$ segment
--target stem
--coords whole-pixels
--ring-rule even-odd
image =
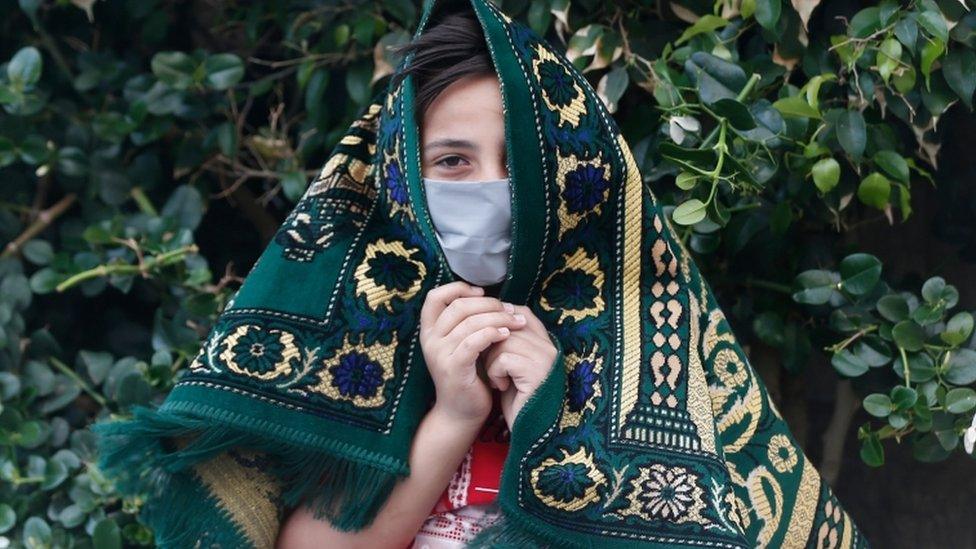
[[[34,222],[22,233],[6,245],[2,253],[0,253],[0,258],[8,257],[16,252],[27,242],[46,228],[70,206],[76,200],[76,193],[72,193],[65,196],[49,208],[40,212]]]
[[[123,264],[103,265],[75,274],[56,286],[57,292],[62,292],[70,287],[88,279],[115,274],[133,274],[140,273],[145,275],[153,268],[162,266],[179,261],[187,254],[195,253],[199,250],[195,244],[187,246],[154,256],[150,257],[144,262],[138,265]]]
[[[52,364],[70,378],[86,393],[90,396],[103,407],[107,407],[107,400],[100,394],[95,391],[72,369],[55,357],[52,356],[48,358]]]
[[[861,337],[877,329],[879,325],[872,325],[860,330],[856,333],[844,340],[832,346],[826,347],[825,350],[834,353],[839,352]]]
[[[745,285],[767,289],[786,294],[792,294],[792,288],[788,285],[765,280],[748,278]]]
[[[736,96],[737,101],[743,101],[752,90],[761,77],[759,73],[753,73],[747,82]],[[718,126],[712,130],[702,143],[702,148],[708,145],[714,137],[719,128]]]
[[[903,347],[899,346],[899,350],[901,358],[903,362],[903,372],[905,379],[905,386],[910,388],[910,371],[908,362],[907,357],[907,353]]]
[[[727,211],[730,213],[758,208],[762,206],[762,203],[756,202],[758,203],[745,204],[731,207],[727,208]]]
[[[142,212],[154,217],[158,217],[158,213],[153,205],[146,195],[144,191],[141,187],[136,186],[129,192]]]

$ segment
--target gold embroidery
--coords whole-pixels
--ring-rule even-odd
[[[255,548],[270,549],[274,547],[280,525],[275,502],[281,488],[273,477],[254,466],[246,465],[225,452],[212,459],[195,465],[194,469],[211,493],[218,501],[218,505],[227,511],[231,519],[244,533]],[[252,459],[259,454],[248,450],[234,450],[233,452],[245,460]]]
[[[596,292],[591,306],[581,309],[573,309],[564,305],[557,307],[550,303],[544,290],[541,294],[539,304],[544,310],[549,311],[560,310],[560,315],[557,322],[561,323],[565,318],[570,317],[576,320],[591,316],[595,317],[602,313],[605,307],[605,303],[603,298],[604,274],[599,265],[599,261],[596,255],[587,254],[584,248],[580,247],[571,254],[563,254],[564,265],[550,274],[543,283],[543,288],[549,288],[553,279],[556,279],[570,270],[578,270],[593,276],[593,287]]]
[[[338,349],[331,357],[327,358],[317,375],[318,383],[309,387],[309,390],[322,394],[332,399],[349,401],[355,406],[365,408],[381,407],[386,401],[383,389],[387,381],[394,377],[393,361],[398,340],[393,339],[391,343],[385,345],[378,342],[371,345],[351,344],[349,333],[346,333],[343,348]]]
[[[369,307],[374,310],[383,305],[389,310],[393,312],[392,299],[397,298],[407,301],[419,291],[427,272],[425,264],[412,256],[420,250],[413,248],[406,248],[403,242],[397,241],[388,241],[381,238],[368,244],[362,260],[355,271],[356,289],[356,294],[365,296]],[[416,274],[406,289],[401,289],[380,283],[373,277],[368,275],[371,268],[370,262],[382,253],[392,254],[403,259],[404,265],[411,264],[416,267]],[[396,276],[404,276],[404,269],[400,269]]]

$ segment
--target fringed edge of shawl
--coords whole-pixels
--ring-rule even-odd
[[[499,500],[499,505],[501,512],[498,520],[483,529],[471,540],[465,545],[466,549],[478,549],[493,548],[510,549],[530,547],[547,548],[555,547],[564,548],[582,548],[590,546],[582,545],[564,537],[557,537],[551,532],[547,532],[537,524],[528,520],[520,513],[515,510],[511,510]]]
[[[153,529],[159,545],[166,547],[181,547],[189,539],[215,536],[222,539],[226,546],[245,546],[240,543],[243,533],[217,504],[193,470],[193,466],[234,447],[248,448],[266,453],[271,464],[269,473],[282,483],[281,502],[289,508],[304,502],[317,519],[327,518],[334,528],[344,531],[355,531],[369,525],[402,475],[332,452],[310,448],[207,418],[196,417],[135,405],[131,419],[98,422],[92,428],[96,435],[99,454],[98,467],[113,479],[121,494],[146,497],[139,517]],[[181,448],[174,450],[176,438],[189,441]],[[234,529],[233,536],[224,529],[228,526]]]

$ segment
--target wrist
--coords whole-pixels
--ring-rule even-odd
[[[428,411],[428,415],[433,416],[434,420],[446,426],[457,432],[466,432],[475,435],[479,432],[484,423],[487,419],[487,415],[471,418],[459,417],[435,402],[432,408]]]

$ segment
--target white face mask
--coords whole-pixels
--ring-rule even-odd
[[[511,194],[508,179],[484,181],[452,181],[423,178],[428,207],[437,238],[445,254],[448,264],[457,275],[472,284],[481,286],[495,284],[505,279],[511,240]]]

